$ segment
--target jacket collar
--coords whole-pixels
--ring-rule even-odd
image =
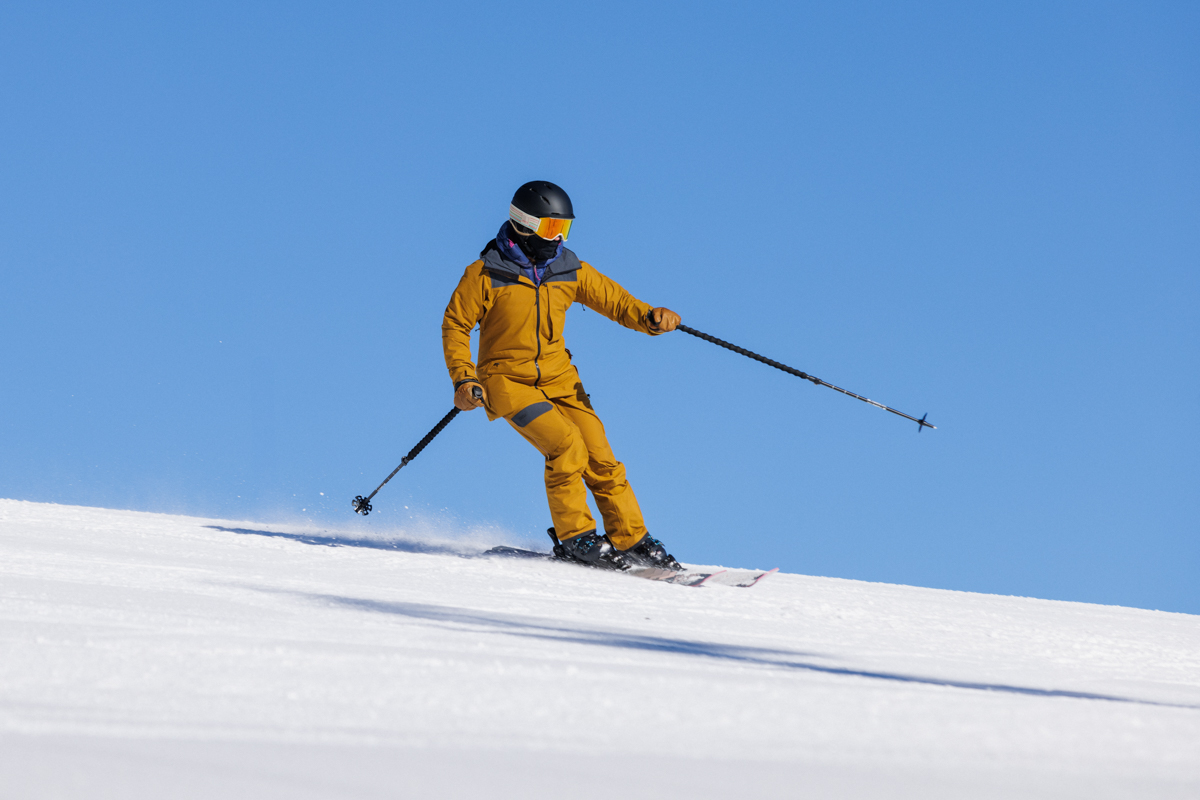
[[[515,277],[528,276],[532,263],[512,238],[508,227],[509,223],[505,222],[494,239],[489,242],[480,255],[488,269],[503,272]],[[549,276],[573,271],[579,267],[578,257],[561,242],[556,256],[543,264],[538,264],[538,270],[542,276],[542,283]]]

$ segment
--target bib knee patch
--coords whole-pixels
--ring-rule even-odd
[[[553,407],[551,403],[547,401],[542,401],[530,405],[522,409],[512,416],[512,421],[517,427],[522,428],[526,427],[530,422],[549,411]]]

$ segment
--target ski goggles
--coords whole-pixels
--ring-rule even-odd
[[[539,218],[523,212],[514,205],[510,205],[510,220],[536,233],[541,239],[552,240],[561,237],[564,241],[567,240],[573,219]]]

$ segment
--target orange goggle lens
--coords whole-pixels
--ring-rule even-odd
[[[561,235],[564,241],[567,239],[573,220],[569,219],[545,218],[541,218],[535,232],[540,237],[547,240],[552,240]]]

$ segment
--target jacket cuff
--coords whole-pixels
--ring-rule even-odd
[[[454,389],[456,390],[462,385],[468,383],[481,383],[475,378],[465,378],[467,379],[460,380],[454,383]]]

